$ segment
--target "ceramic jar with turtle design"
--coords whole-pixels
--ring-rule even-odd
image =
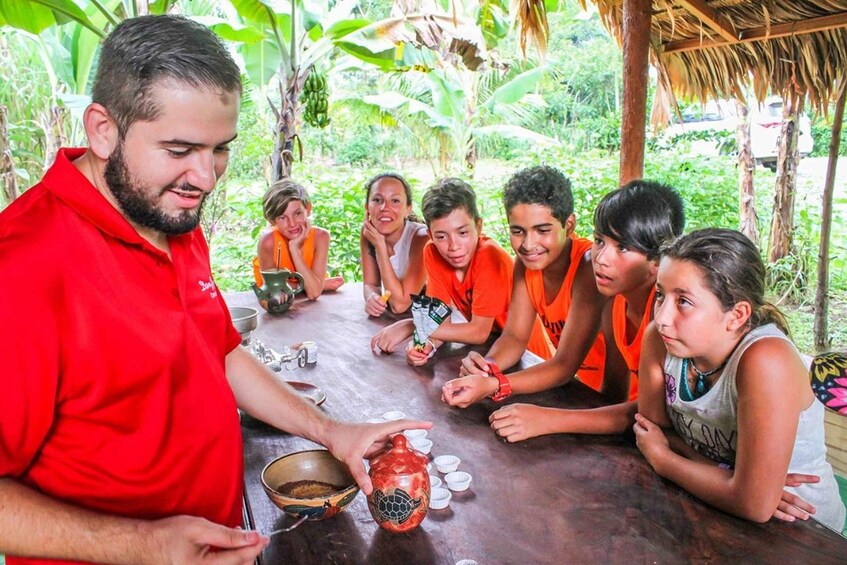
[[[430,497],[430,488],[429,475],[426,467],[428,460],[426,456],[408,447],[406,438],[402,433],[392,437],[392,446],[375,455],[370,461],[371,467],[369,473],[374,487],[372,493],[368,497],[368,504],[371,514],[380,527],[391,532],[401,533],[410,531],[419,526],[426,516]]]

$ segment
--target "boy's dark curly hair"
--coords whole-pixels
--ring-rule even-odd
[[[507,216],[513,207],[519,204],[538,204],[549,207],[554,217],[564,225],[569,217],[573,212],[574,206],[573,196],[569,179],[557,169],[544,165],[519,170],[507,181],[503,194],[503,202]]]

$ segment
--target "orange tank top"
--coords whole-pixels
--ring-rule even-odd
[[[525,270],[525,281],[530,300],[539,316],[553,347],[557,349],[572,301],[572,289],[574,280],[582,258],[591,248],[592,243],[589,239],[572,236],[570,248],[570,263],[557,296],[548,304],[544,290],[543,271]],[[605,341],[602,333],[599,333],[577,372],[577,376],[581,382],[596,390],[601,390],[604,375],[605,355]]]
[[[612,318],[613,332],[615,343],[618,349],[630,370],[631,374],[629,401],[637,400],[638,390],[638,373],[643,335],[646,327],[651,320],[655,295],[655,287],[651,290],[640,325],[631,343],[626,344],[626,330],[627,326],[626,307],[627,303],[623,295],[616,295],[613,303]]]
[[[274,258],[277,269],[286,269],[290,271],[296,271],[288,246],[288,241],[275,226],[272,230],[274,241]],[[315,249],[315,228],[311,228],[307,237],[303,244],[302,250],[304,262],[311,269],[313,265]],[[263,278],[260,272],[261,270],[258,256],[253,259],[253,268],[254,278],[258,286],[262,286],[263,282]]]

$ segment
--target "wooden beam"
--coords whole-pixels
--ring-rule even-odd
[[[806,20],[773,25],[769,29],[765,27],[748,29],[738,32],[738,40],[733,43],[745,43],[779,38],[794,35],[799,35],[847,27],[847,12],[840,13]],[[669,42],[660,47],[662,53],[668,53],[698,50],[706,48],[723,46],[731,44],[723,38],[689,39]]]
[[[738,40],[738,36],[733,24],[716,10],[707,5],[704,0],[678,0],[677,3],[703,22],[713,30],[728,43],[734,43]]]
[[[623,101],[621,125],[620,184],[625,184],[629,181],[642,178],[644,165],[646,114],[652,0],[623,0]]]

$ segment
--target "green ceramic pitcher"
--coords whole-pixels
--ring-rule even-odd
[[[281,314],[288,310],[293,303],[295,295],[305,290],[303,277],[298,273],[285,269],[260,270],[264,282],[260,288],[255,282],[252,287],[262,307],[271,314]]]

